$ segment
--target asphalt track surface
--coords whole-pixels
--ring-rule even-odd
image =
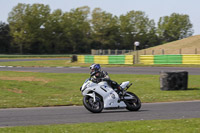
[[[101,113],[96,114],[88,112],[83,106],[53,107],[47,107],[31,108],[19,109],[21,108],[13,109],[0,109],[0,127],[15,126],[41,125],[56,124],[79,123],[88,123],[112,121],[125,121],[146,120],[169,119],[177,119],[196,118],[200,118],[200,101],[190,101],[188,102],[183,102],[161,103],[147,103],[143,104],[140,110],[136,112],[131,112],[125,109],[113,110],[105,110]]]
[[[200,68],[179,67],[111,67],[113,68],[109,67],[107,68],[102,68],[109,73],[114,74],[151,74],[156,75],[160,74],[161,71],[186,71],[190,74],[188,75],[200,75]],[[88,73],[89,71],[89,65],[88,68],[74,67],[14,67],[10,66],[4,67],[6,66],[0,66],[0,71],[28,71],[33,72],[52,73]],[[0,62],[21,61],[29,61],[48,60],[70,60],[70,58],[39,58],[37,59],[0,59]]]
[[[188,75],[200,75],[200,68],[179,67],[178,67],[109,67],[105,68],[101,68],[106,71],[110,74],[144,74],[159,75],[161,71],[186,71],[190,74]],[[0,71],[16,71],[33,72],[50,73],[89,73],[89,68],[73,67],[14,67],[10,66],[4,67],[6,66],[0,66]]]

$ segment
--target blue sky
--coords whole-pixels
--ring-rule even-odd
[[[159,18],[164,16],[168,16],[175,12],[175,13],[186,14],[190,16],[191,23],[193,24],[194,34],[195,35],[200,35],[200,10],[199,6],[200,4],[200,0],[0,0],[0,21],[6,22],[7,23],[8,14],[12,9],[15,6],[19,3],[33,4],[34,3],[40,3],[44,4],[49,5],[52,11],[56,9],[60,9],[65,12],[78,7],[87,5],[88,6],[93,10],[94,8],[98,7],[105,11],[113,14],[118,16],[126,13],[132,10],[137,10],[144,11],[148,16],[150,19],[154,19],[156,23],[158,22]]]

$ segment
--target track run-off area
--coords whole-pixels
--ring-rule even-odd
[[[49,107],[24,108],[0,109],[0,127],[15,126],[39,125],[56,124],[77,123],[100,122],[112,121],[143,120],[169,119],[197,118],[200,118],[200,100],[198,101],[167,102],[161,103],[142,103],[142,106],[140,110],[136,112],[131,112],[125,109],[113,110],[103,110],[103,112],[98,114],[94,114],[89,112],[82,106],[71,106]],[[142,74],[159,75],[161,71],[188,71],[189,75],[200,75],[200,68],[180,67],[106,67],[101,69],[106,71],[110,74]],[[17,71],[30,72],[53,73],[89,73],[89,68],[83,67],[22,67],[4,66],[0,66],[0,71]]]

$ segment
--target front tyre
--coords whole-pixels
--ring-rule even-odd
[[[141,102],[139,98],[133,93],[129,92],[128,92],[125,94],[132,95],[134,98],[135,99],[127,100],[124,101],[127,106],[126,109],[130,111],[138,111],[141,107]]]
[[[83,104],[85,108],[89,111],[93,113],[100,113],[103,109],[103,103],[101,97],[97,95],[94,97],[96,97],[96,101],[95,103],[93,97],[89,96],[88,97],[87,95],[83,97]]]

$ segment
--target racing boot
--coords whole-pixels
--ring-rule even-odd
[[[124,98],[124,93],[125,93],[124,89],[120,86],[118,88],[118,92],[120,100],[123,100]]]

